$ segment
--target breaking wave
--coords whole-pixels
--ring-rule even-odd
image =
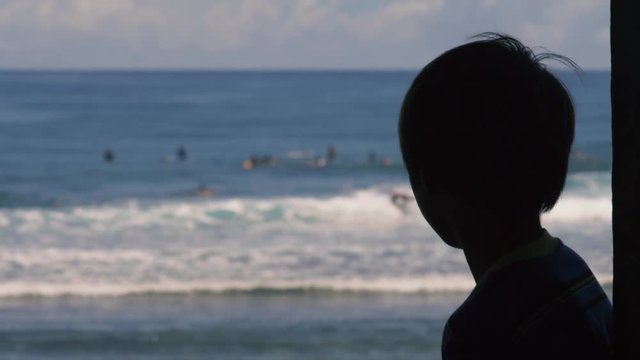
[[[146,202],[133,200],[100,205],[59,208],[7,208],[0,211],[0,296],[118,296],[136,294],[181,294],[293,292],[383,292],[420,293],[469,291],[474,285],[461,252],[445,246],[423,220],[415,204],[410,202],[404,210],[393,205],[389,197],[392,192],[411,193],[406,185],[381,185],[375,187],[326,197],[296,196],[273,198],[240,198]],[[543,217],[545,227],[582,255],[604,283],[610,282],[612,265],[611,250],[611,202],[607,176],[599,173],[581,173],[570,176],[567,191],[553,211]]]

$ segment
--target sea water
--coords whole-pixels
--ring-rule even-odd
[[[422,218],[414,203],[396,207],[391,200],[391,193],[411,194],[398,149],[396,125],[400,102],[416,71],[380,72],[357,71],[309,72],[153,72],[55,72],[0,72],[0,357],[20,359],[172,359],[177,358],[228,359],[439,359],[441,332],[448,316],[475,285],[461,253],[444,245]],[[609,72],[587,72],[580,75],[564,72],[558,73],[573,95],[577,110],[576,138],[565,192],[554,210],[543,217],[544,226],[584,257],[604,285],[610,284],[612,278],[610,179],[611,162]],[[271,159],[247,171],[242,163],[251,157]],[[335,160],[324,166],[329,145],[336,150]],[[105,162],[102,156],[107,146],[114,152],[114,162]],[[185,162],[175,155],[179,145],[187,150]]]

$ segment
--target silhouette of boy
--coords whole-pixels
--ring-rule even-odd
[[[415,79],[404,99],[399,122],[400,145],[415,197],[424,217],[444,242],[463,251],[476,283],[475,287],[467,299],[448,319],[443,335],[442,354],[444,359],[602,359],[609,358],[612,338],[612,320],[611,305],[606,295],[581,257],[541,227],[540,214],[553,208],[563,189],[574,132],[574,111],[571,98],[564,86],[541,64],[541,60],[550,58],[574,65],[568,58],[551,54],[535,54],[517,40],[500,34],[483,34],[480,39],[445,52],[426,66]]]

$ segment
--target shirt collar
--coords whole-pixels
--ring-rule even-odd
[[[559,243],[558,239],[551,236],[546,229],[542,229],[541,235],[535,240],[522,245],[502,256],[495,261],[483,275],[479,283],[483,280],[491,273],[517,262],[551,254],[555,251]]]

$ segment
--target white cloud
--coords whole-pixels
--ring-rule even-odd
[[[294,2],[289,21],[295,28],[302,29],[311,29],[322,25],[337,11],[333,3],[325,6],[320,5],[316,0],[300,0]]]
[[[14,25],[51,30],[65,28],[84,32],[95,30],[103,23],[110,20],[116,20],[122,15],[132,11],[134,4],[131,0],[69,0],[47,1],[25,0],[6,1],[0,9],[0,26],[10,26]]]
[[[391,37],[395,40],[415,37],[420,35],[420,23],[425,21],[426,16],[436,13],[442,6],[443,0],[413,0],[395,1],[351,15],[344,14],[334,1],[321,3],[315,0],[302,0],[294,1],[272,0],[257,1],[253,0],[232,0],[228,1],[218,1],[205,14],[206,23],[205,30],[211,32],[209,47],[213,49],[239,47],[259,39],[262,43],[272,41],[276,44],[281,44],[289,39],[299,37],[305,33],[332,34],[337,38],[355,38],[361,41],[379,41],[381,37]]]
[[[482,7],[484,10],[489,9],[496,6],[498,4],[498,0],[483,0],[482,3]]]
[[[342,0],[29,0],[0,0],[0,47],[3,53],[0,66],[188,66],[211,67],[246,66],[346,67],[369,66],[378,67],[419,66],[445,49],[463,42],[471,35],[485,31],[502,31],[520,38],[530,45],[540,45],[569,56],[585,66],[605,66],[608,62],[608,0],[602,0],[454,0],[383,0],[358,2]]]
[[[540,42],[540,39],[543,39],[546,47],[551,47],[558,48],[567,38],[568,34],[568,30],[565,26],[556,27],[552,27],[545,24],[525,23],[521,25],[519,32],[523,41],[527,43],[533,43]]]
[[[215,49],[241,46],[251,40],[264,25],[280,18],[280,10],[274,3],[267,1],[236,0],[232,1],[221,1],[217,2],[208,9],[204,16],[204,33],[210,36],[203,37],[209,41],[202,44]]]
[[[420,28],[427,20],[427,16],[433,15],[441,9],[443,4],[443,0],[411,0],[413,1],[391,2],[386,5],[352,17],[348,16],[342,16],[342,21],[343,25],[347,30],[361,39],[379,39],[380,36],[385,37],[393,37],[397,40],[404,40],[408,38],[416,38],[420,33]]]
[[[106,22],[111,21],[117,22],[121,15],[132,11],[134,6],[131,0],[93,0],[89,1],[83,0],[75,0],[67,3],[63,6],[54,9],[48,13],[50,21],[72,29],[83,31],[94,31]]]
[[[599,8],[603,5],[608,5],[611,0],[566,0],[554,2],[559,6],[558,10],[568,10],[572,12],[577,15],[586,12],[594,10]]]

